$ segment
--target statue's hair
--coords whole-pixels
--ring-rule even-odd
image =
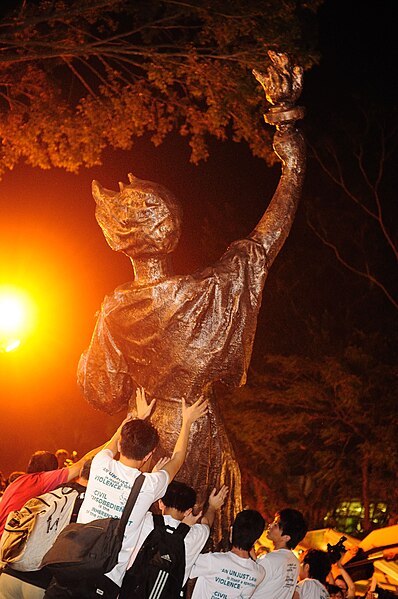
[[[178,242],[180,235],[182,213],[180,205],[176,198],[165,186],[149,181],[141,180],[129,174],[130,184],[126,185],[120,183],[120,192],[114,192],[103,189],[97,182],[93,182],[93,194],[97,204],[96,216],[110,246],[117,251],[123,251],[131,257],[158,254],[168,254],[174,250]]]

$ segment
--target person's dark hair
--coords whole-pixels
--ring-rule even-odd
[[[326,584],[326,579],[331,569],[331,562],[328,554],[324,551],[317,549],[310,549],[304,554],[303,563],[309,565],[309,577],[315,579],[319,580],[322,584]]]
[[[123,425],[120,440],[120,453],[128,459],[141,460],[150,452],[156,448],[159,442],[159,436],[155,427],[147,421],[137,419],[129,421]]]
[[[279,524],[282,534],[290,536],[290,540],[286,544],[289,549],[294,549],[297,545],[305,536],[308,530],[308,526],[301,512],[295,509],[290,508],[286,508],[279,511],[276,515],[279,516]]]
[[[326,587],[328,592],[330,596],[339,594],[339,599],[343,599],[343,592],[341,588],[341,587],[338,586],[333,584],[327,584]]]
[[[265,523],[264,519],[258,511],[254,510],[243,510],[237,514],[237,515],[232,526],[232,546],[243,550],[250,551],[256,541],[264,531]]]
[[[87,480],[89,479],[90,471],[92,463],[93,458],[89,458],[91,459],[86,460],[83,465],[81,469],[79,474],[81,478]]]
[[[13,482],[18,478],[26,473],[22,471],[13,471],[9,476],[7,480],[7,484],[11,484]]]
[[[343,576],[342,575],[338,575],[335,577],[335,581],[339,580],[343,582],[345,586],[344,589],[346,591],[348,590],[348,586],[346,581],[345,581]],[[342,588],[338,584],[339,588]]]
[[[53,453],[46,451],[36,451],[31,457],[27,469],[27,473],[37,473],[39,472],[57,470],[58,468],[58,462],[56,457]]]
[[[172,481],[168,486],[165,495],[161,499],[165,506],[169,508],[174,508],[181,512],[184,512],[189,509],[194,507],[196,500],[196,491],[191,487],[179,481]]]

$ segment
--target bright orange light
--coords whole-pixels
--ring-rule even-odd
[[[20,346],[22,340],[28,336],[34,326],[34,314],[35,312],[33,302],[25,292],[17,288],[4,285],[0,287],[0,352],[10,352],[16,349]]]

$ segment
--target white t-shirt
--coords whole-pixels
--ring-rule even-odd
[[[190,530],[184,538],[185,550],[185,560],[186,558],[185,572],[183,584],[185,584],[189,576],[190,571],[206,542],[210,533],[210,529],[208,525],[202,524],[196,524],[190,527]],[[149,512],[145,517],[138,541],[129,561],[128,568],[130,568],[134,561],[144,541],[153,529],[154,527],[152,514]],[[180,522],[169,515],[165,515],[164,518],[165,524],[173,528],[177,528]]]
[[[86,523],[96,519],[115,517],[120,518],[133,484],[140,473],[138,469],[129,467],[114,459],[111,451],[106,449],[99,452],[93,459],[85,497],[79,512],[77,522]],[[130,556],[138,540],[145,515],[152,504],[165,494],[169,481],[168,473],[164,470],[154,473],[144,473],[145,479],[131,514],[126,529],[122,548],[117,566],[106,575],[120,587],[127,567]]]
[[[325,587],[321,582],[315,579],[306,578],[298,583],[296,589],[301,599],[329,599],[330,596]]]
[[[299,561],[291,550],[282,548],[277,550],[272,551],[257,560],[257,562],[265,571],[265,577],[262,583],[258,587],[253,595],[254,599],[292,599],[298,578],[299,568]]]
[[[208,553],[199,555],[190,573],[190,578],[197,578],[197,579],[191,599],[247,599],[253,596],[253,592],[264,576],[264,570],[256,562],[249,558],[241,558],[230,551],[225,553]]]

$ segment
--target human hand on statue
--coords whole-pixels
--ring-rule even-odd
[[[196,515],[194,515],[192,509],[191,509],[187,515],[185,515],[182,521],[183,523],[188,525],[189,526],[193,526],[193,525],[198,523],[198,522],[202,516],[202,511],[201,511]]]
[[[215,487],[210,494],[208,501],[209,507],[215,511],[219,510],[222,506],[228,494],[229,490],[227,486],[223,485],[217,493],[217,492]]]
[[[170,458],[164,457],[163,457],[159,459],[152,469],[152,472],[157,472],[163,469],[163,468],[170,460]]]
[[[118,429],[119,435],[124,425],[125,424],[135,418],[131,412],[128,412],[126,416],[120,425]]]
[[[208,399],[206,399],[202,396],[195,402],[191,405],[187,406],[185,399],[182,399],[182,418],[183,424],[188,424],[189,426],[194,422],[203,416],[208,413]]]
[[[136,391],[135,400],[135,405],[138,419],[144,420],[149,417],[155,404],[156,400],[154,397],[148,405],[145,391],[143,387],[137,387]],[[132,403],[130,400],[130,405]]]

